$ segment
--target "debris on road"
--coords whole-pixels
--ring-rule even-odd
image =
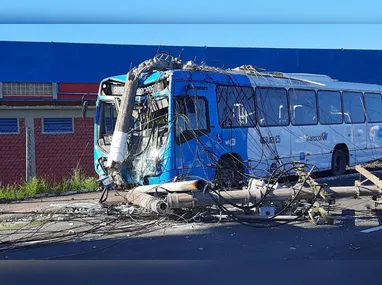
[[[373,186],[365,186],[359,183],[354,187],[330,187],[325,184],[318,184],[308,171],[300,166],[299,179],[292,185],[275,182],[268,184],[253,180],[249,185],[240,189],[218,189],[202,181],[182,183],[182,187],[177,188],[177,182],[171,184],[171,193],[163,192],[163,187],[159,196],[154,196],[158,193],[147,186],[132,190],[154,198],[147,203],[140,202],[134,205],[134,200],[125,199],[128,194],[118,196],[119,200],[101,203],[87,202],[75,202],[69,196],[67,201],[51,202],[46,206],[29,211],[28,206],[22,209],[21,204],[8,205],[8,211],[4,210],[1,216],[1,222],[5,225],[0,231],[0,253],[10,252],[21,247],[48,244],[66,241],[72,241],[76,243],[121,235],[125,237],[134,237],[156,231],[160,229],[172,228],[177,229],[186,224],[188,230],[194,229],[196,224],[202,222],[218,222],[222,225],[226,224],[228,230],[233,228],[231,222],[238,222],[257,227],[274,229],[281,225],[310,220],[316,225],[328,224],[332,218],[336,225],[349,220],[355,220],[356,215],[342,214],[342,208],[333,204],[347,197],[355,198],[372,195],[376,202],[380,194],[380,188]],[[158,201],[165,201],[166,209],[155,206]],[[259,213],[265,210],[273,213],[270,215],[263,215]],[[374,216],[372,211],[367,211],[370,217]],[[291,246],[289,250],[296,250],[297,246]],[[230,232],[231,237],[236,236],[236,232]],[[20,209],[16,211],[10,210],[14,207]],[[360,250],[356,247],[351,247],[352,250]],[[203,251],[204,246],[197,249]],[[361,200],[366,204],[370,201]],[[185,239],[191,239],[188,234]]]

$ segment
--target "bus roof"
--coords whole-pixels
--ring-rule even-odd
[[[140,84],[145,85],[152,83],[156,81],[162,76],[163,72],[155,72],[150,74],[146,74],[141,78],[140,83]],[[107,78],[104,80],[102,81],[111,80],[125,82],[126,80],[126,76],[128,75],[124,74],[126,75],[118,75]]]
[[[382,92],[382,86],[375,84],[370,84],[351,82],[344,82],[333,79],[327,75],[303,73],[259,72],[251,73],[238,69],[233,69],[231,70],[212,71],[210,70],[175,70],[167,71],[168,73],[172,73],[172,76],[181,80],[191,79],[197,81],[203,81],[207,83],[226,84],[234,84],[270,87],[295,88],[306,88],[320,90],[346,90],[353,91],[376,92]],[[146,85],[154,82],[161,78],[164,73],[163,71],[158,71],[150,74],[145,74],[140,81],[140,85]],[[126,75],[118,75],[107,78],[109,79],[124,82],[126,79]]]

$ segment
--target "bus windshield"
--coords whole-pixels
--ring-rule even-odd
[[[137,156],[147,152],[149,157],[153,150],[158,150],[166,144],[168,132],[168,97],[156,99],[158,98],[147,97],[146,99],[140,102],[136,102],[133,112],[134,124],[130,133],[129,148],[129,155]]]

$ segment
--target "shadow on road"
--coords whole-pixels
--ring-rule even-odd
[[[236,224],[228,225],[200,225],[196,224],[184,225],[177,228],[170,228],[144,236],[127,238],[122,236],[117,238],[111,237],[103,240],[62,243],[31,248],[23,248],[13,252],[0,253],[0,259],[46,259],[113,260],[231,260],[267,260],[306,259],[382,259],[382,239],[378,232],[367,234],[360,233],[361,228],[347,222],[332,226],[288,225],[272,228],[252,228]]]

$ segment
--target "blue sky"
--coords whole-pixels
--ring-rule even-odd
[[[355,49],[382,49],[382,1],[327,0],[313,1],[304,0],[272,1],[238,0],[233,1],[199,0],[186,1],[176,0],[163,1],[77,0],[26,1],[2,0],[0,14],[0,40],[23,41],[44,41],[98,43],[166,45],[265,47],[336,48]]]

